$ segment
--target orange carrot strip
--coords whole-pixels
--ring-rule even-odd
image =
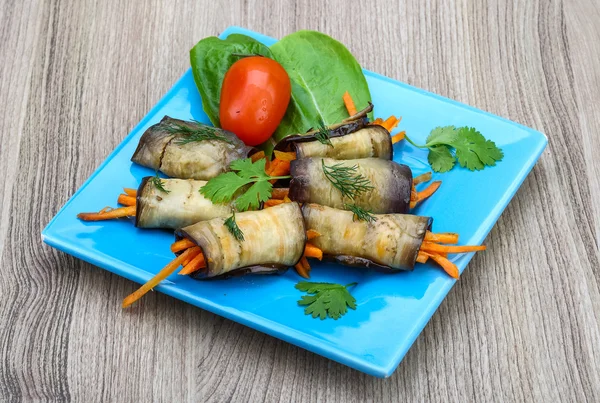
[[[456,279],[460,278],[459,277],[459,271],[456,265],[450,261],[448,259],[437,254],[433,254],[425,252],[422,252],[428,257],[429,257],[441,266],[447,274]]]
[[[273,188],[273,190],[271,196],[272,199],[284,199],[289,193],[289,188]]]
[[[442,182],[440,181],[433,181],[428,187],[421,191],[417,193],[417,202],[420,202],[434,194],[440,186]]]
[[[123,188],[125,194],[127,194],[129,196],[136,197],[137,195],[137,190],[132,188]]]
[[[298,274],[302,277],[308,279],[310,278],[310,276],[308,272],[299,261],[294,267]]]
[[[276,206],[284,203],[284,200],[272,199],[270,199],[263,203],[265,208],[270,207]]]
[[[404,131],[402,131],[396,134],[397,135],[392,136],[392,144],[395,144],[403,140],[405,137],[406,132]]]
[[[120,194],[118,198],[118,203],[122,205],[129,206],[135,206],[136,204],[136,197],[129,196],[125,194]]]
[[[188,264],[184,265],[184,268],[178,273],[181,275],[188,275],[198,270],[206,267],[206,264],[205,259],[203,253],[199,252]]]
[[[416,262],[421,263],[426,263],[429,258],[429,256],[425,253],[423,251],[419,251],[418,254],[416,261]]]
[[[397,120],[395,116],[394,117],[393,115],[388,118],[380,125],[387,129],[385,130],[391,131],[393,127],[397,124]]]
[[[441,243],[450,244],[457,244],[459,240],[459,234],[455,233],[434,233],[427,231],[424,238],[425,241]]]
[[[465,253],[486,250],[486,246],[482,245],[476,246],[471,246],[445,245],[441,245],[430,242],[424,241],[421,246],[420,249],[427,252],[442,253]]]
[[[173,243],[170,248],[173,253],[176,253],[189,248],[196,246],[196,244],[190,240],[186,238],[184,238],[180,240]]]
[[[121,307],[126,308],[138,300],[149,291],[158,285],[161,281],[165,279],[177,269],[181,264],[184,261],[191,255],[194,256],[201,252],[199,247],[194,247],[187,250],[182,254],[177,257],[157,273],[154,277],[144,284],[137,290],[125,298]]]
[[[275,157],[280,160],[285,161],[292,161],[296,159],[296,153],[292,151],[290,152],[284,152],[276,150],[274,152]]]
[[[348,91],[346,91],[343,95],[343,100],[349,116],[354,116],[357,112],[357,110],[353,100]]]
[[[310,229],[306,232],[307,240],[311,240],[315,238],[320,236],[321,234],[315,230],[314,229]]]
[[[319,259],[317,260],[322,260],[323,254],[322,250],[314,245],[310,243],[305,244],[304,256],[307,257],[311,257]]]
[[[80,213],[76,216],[80,219],[86,221],[96,221],[107,220],[124,217],[136,215],[136,206],[127,206],[108,211],[104,210],[102,212],[94,213]]]
[[[287,195],[283,198],[283,202],[286,203],[291,203],[292,201]]]
[[[428,172],[426,173],[425,173],[413,178],[413,185],[418,185],[418,184],[430,181],[432,178],[432,172]]]
[[[270,172],[266,172],[271,176],[282,176],[289,175],[290,171],[290,162],[288,161],[281,160],[276,158],[272,161]],[[277,181],[275,180],[271,180],[270,183],[274,183]]]
[[[306,257],[307,256],[302,256],[300,262],[304,268],[308,273],[311,271],[311,268],[309,263]]]
[[[370,123],[372,125],[381,125],[383,123],[383,119],[381,118],[377,118]]]
[[[265,154],[264,151],[260,151],[255,153],[250,157],[253,163],[263,158],[265,158]]]

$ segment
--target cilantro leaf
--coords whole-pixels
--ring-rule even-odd
[[[496,146],[494,142],[486,139],[481,133],[474,128],[466,127],[457,128],[453,126],[446,126],[433,129],[427,139],[425,145],[417,145],[410,138],[406,137],[407,141],[419,148],[429,148],[428,160],[434,171],[439,172],[446,172],[452,169],[458,160],[459,165],[472,171],[476,170],[480,170],[488,166],[493,166],[505,156],[502,150]],[[454,148],[455,154],[452,153],[451,148]]]
[[[455,158],[448,147],[444,145],[439,145],[431,147],[428,156],[428,161],[432,167],[435,172],[446,172],[452,169],[455,163]]]
[[[306,315],[310,315],[314,318],[319,317],[322,321],[328,316],[336,320],[347,313],[348,306],[352,309],[356,309],[356,301],[347,288],[356,285],[356,283],[345,285],[329,283],[301,282],[295,285],[298,290],[306,292],[313,295],[305,295],[297,302],[301,306],[307,306],[304,310]]]
[[[216,177],[211,179],[200,189],[200,193],[210,200],[214,203],[221,203],[230,202],[237,196],[235,203],[236,208],[241,211],[251,209],[257,209],[261,203],[269,199],[272,192],[272,184],[268,181],[275,178],[281,179],[290,177],[271,177],[265,171],[266,159],[260,159],[253,163],[251,158],[232,161],[230,165],[231,172],[221,174]]]

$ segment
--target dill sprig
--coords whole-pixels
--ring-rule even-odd
[[[203,124],[194,120],[192,121],[200,126],[196,128],[191,128],[183,124],[172,122],[164,129],[171,134],[181,134],[186,137],[177,140],[176,143],[181,145],[196,142],[208,140],[217,140],[226,142],[230,144],[234,144],[231,140],[225,137],[218,135],[218,129]]]
[[[371,184],[370,180],[361,174],[357,173],[358,165],[350,166],[352,167],[345,166],[341,163],[330,166],[326,166],[324,160],[322,160],[322,168],[324,173],[327,178],[342,194],[342,196],[353,199],[363,193],[370,191],[375,188]]]
[[[228,229],[233,236],[239,241],[244,241],[244,235],[240,228],[238,226],[235,217],[235,210],[232,215],[232,216],[225,220],[224,224]]]
[[[327,128],[324,124],[323,120],[321,118],[318,130],[314,135],[315,139],[319,141],[320,143],[333,147],[333,146],[330,140],[329,130]]]
[[[369,222],[374,222],[378,220],[373,214],[372,210],[367,210],[355,204],[345,204],[345,209],[353,212],[353,221],[358,220]]]
[[[155,176],[150,179],[150,180],[155,187],[160,191],[168,194],[170,191],[164,188],[162,180],[158,175],[158,172],[156,172]]]

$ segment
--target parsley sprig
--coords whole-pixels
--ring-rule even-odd
[[[487,166],[494,166],[497,161],[501,161],[504,155],[501,149],[497,147],[493,141],[486,139],[480,132],[473,128],[467,127],[463,127],[457,128],[453,126],[447,126],[434,128],[426,140],[426,144],[422,145],[415,144],[410,138],[406,136],[406,140],[414,146],[420,148],[429,148],[428,160],[434,171],[439,172],[446,172],[452,169],[457,161],[461,167],[465,167],[472,171],[477,170],[481,170]],[[452,147],[455,150],[454,155],[451,151]]]
[[[272,191],[272,185],[269,181],[275,179],[287,179],[291,176],[269,176],[265,171],[266,159],[260,159],[253,163],[251,158],[233,161],[230,166],[231,172],[227,172],[209,180],[199,191],[214,203],[222,203],[229,202],[237,196],[235,203],[235,207],[240,211],[245,211],[251,208],[257,210],[261,202],[265,202],[270,198]],[[252,184],[249,188],[245,189],[246,186]]]
[[[358,165],[350,166],[345,166],[341,163],[336,164],[329,166],[325,165],[324,159],[322,162],[322,168],[325,175],[335,188],[336,188],[341,192],[343,196],[352,199],[364,193],[374,189],[369,179],[357,172],[358,168]]]
[[[168,194],[170,191],[164,188],[163,182],[161,178],[159,176],[157,171],[155,175],[155,176],[150,179],[151,183],[160,191]]]
[[[367,210],[355,204],[344,204],[345,209],[353,212],[353,221],[358,220],[369,222],[374,222],[378,220],[373,214],[372,210]]]
[[[304,310],[306,315],[310,315],[314,318],[319,317],[322,321],[328,316],[335,320],[347,313],[347,308],[356,309],[356,300],[350,293],[348,289],[358,283],[352,283],[345,285],[330,283],[308,282],[300,282],[295,285],[295,288],[308,294],[303,296],[297,303],[301,306],[307,306]]]
[[[179,123],[172,122],[164,129],[171,134],[181,134],[186,136],[177,140],[176,143],[181,145],[196,142],[208,140],[217,140],[226,142],[230,144],[234,144],[231,140],[221,135],[218,135],[219,132],[217,128],[211,127],[194,120],[193,122],[199,125],[196,129]]]
[[[233,216],[231,216],[225,220],[224,224],[228,229],[233,236],[239,241],[244,241],[244,235],[242,231],[237,224],[235,216],[235,210],[232,215]]]

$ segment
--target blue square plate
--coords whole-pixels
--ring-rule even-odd
[[[313,265],[312,280],[345,284],[358,282],[352,290],[358,305],[339,320],[318,320],[305,315],[296,302],[302,294],[293,287],[300,279],[292,270],[281,276],[249,276],[222,281],[200,282],[186,277],[174,275],[160,285],[157,290],[367,373],[381,377],[390,376],[409,348],[455,282],[438,267],[421,264],[412,272],[385,275],[374,271],[323,263]],[[365,70],[377,116],[403,115],[401,128],[422,144],[433,127],[449,125],[475,127],[503,149],[505,157],[497,166],[473,173],[459,167],[434,179],[443,179],[443,184],[436,194],[417,209],[416,213],[434,217],[434,231],[439,232],[457,232],[461,234],[461,244],[481,244],[547,144],[547,138],[537,131]],[[86,224],[75,217],[77,213],[115,205],[117,196],[124,187],[137,187],[142,177],[154,174],[151,170],[131,163],[130,159],[143,132],[165,116],[209,122],[189,69],[66,204],[42,232],[43,240],[48,244],[100,267],[139,283],[144,283],[173,258],[168,246],[173,240],[172,232],[157,230],[138,230],[128,219]],[[395,145],[395,160],[410,165],[416,175],[429,170],[426,152],[403,143]],[[270,46],[277,40],[241,28],[231,27],[221,34],[221,39],[233,33],[246,34]],[[453,259],[462,272],[473,254],[467,254]]]

